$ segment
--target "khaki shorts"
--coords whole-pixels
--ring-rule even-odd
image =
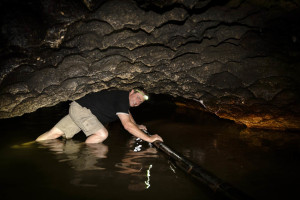
[[[100,121],[98,120],[96,116],[92,114],[90,110],[84,107],[83,107],[76,102],[71,102],[69,110],[69,114],[60,120],[55,126],[56,127],[64,132],[66,138],[69,139],[82,130],[84,132],[86,136],[89,136],[93,134],[104,127]]]

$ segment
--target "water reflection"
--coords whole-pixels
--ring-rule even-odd
[[[130,175],[130,181],[128,185],[128,189],[134,191],[138,191],[147,189],[151,186],[150,182],[151,168],[153,167],[152,163],[151,158],[158,158],[157,150],[149,143],[144,142],[138,138],[132,138],[127,144],[129,151],[125,153],[120,163],[116,163],[115,167],[119,168],[118,172],[124,174]]]
[[[244,141],[250,146],[258,147],[265,151],[271,150],[271,149],[275,147],[279,147],[290,146],[290,147],[295,146],[299,146],[299,143],[300,137],[299,133],[294,132],[296,133],[289,132],[289,133],[281,131],[267,130],[263,130],[246,128],[241,131],[239,135],[242,141],[243,140]]]
[[[54,152],[59,162],[67,162],[74,169],[78,171],[91,170],[104,170],[105,168],[101,166],[101,162],[99,160],[107,157],[108,150],[108,146],[102,143],[98,144],[86,144],[82,142],[71,140],[62,140],[57,139],[53,140],[43,141],[39,142],[43,147],[47,147],[50,151]]]
[[[128,153],[127,151],[119,164],[118,162],[115,166],[121,170],[118,170],[119,173],[137,175],[141,173],[144,169],[149,167],[150,163],[145,163],[147,159],[142,159],[145,158],[154,158],[158,157],[157,152],[157,151],[154,147],[150,146],[146,147],[147,143],[141,141],[141,140],[133,138],[134,139],[129,140],[128,145],[129,149]]]
[[[96,171],[102,170],[102,177],[107,177],[111,168],[115,168],[116,173],[125,175],[129,190],[138,191],[147,189],[151,186],[150,181],[150,171],[153,166],[153,162],[152,158],[158,158],[158,151],[148,143],[136,138],[133,138],[128,141],[126,149],[122,149],[121,159],[113,165],[109,165],[109,170],[105,171],[110,159],[107,159],[109,150],[108,146],[102,143],[98,144],[86,144],[86,143],[74,140],[65,140],[58,139],[38,142],[40,148],[47,148],[53,153],[58,161],[67,163],[75,171],[72,178],[71,183],[77,186],[90,187],[94,187],[99,186],[94,176],[101,176]],[[113,176],[119,176],[118,174]],[[120,154],[115,156],[120,156]]]

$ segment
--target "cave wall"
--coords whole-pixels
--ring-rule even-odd
[[[141,85],[151,93],[162,93],[193,100],[208,111],[222,118],[230,119],[253,128],[280,129],[300,129],[299,80],[300,32],[299,25],[299,1],[262,1],[251,0],[247,1],[233,0],[228,1],[194,0],[139,1],[129,0],[92,1],[50,0],[12,1],[4,0],[1,5],[0,118],[8,118],[22,115],[46,106],[52,106],[63,101],[78,99],[88,93],[112,88],[127,89]]]

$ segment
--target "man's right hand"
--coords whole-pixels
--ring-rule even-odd
[[[163,141],[163,140],[159,135],[155,134],[151,136],[150,137],[151,142],[150,140],[151,144],[152,143],[157,140],[161,141],[162,143]]]

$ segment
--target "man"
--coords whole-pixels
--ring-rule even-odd
[[[55,139],[62,136],[69,139],[82,130],[88,138],[86,139],[85,143],[102,143],[108,136],[108,130],[102,125],[116,120],[119,118],[124,128],[133,135],[143,140],[151,143],[157,140],[163,141],[159,135],[155,135],[149,136],[141,130],[146,130],[146,127],[142,125],[137,125],[128,108],[138,106],[149,98],[142,89],[134,89],[129,92],[116,90],[112,91],[102,91],[89,94],[76,101],[73,101],[70,105],[69,114],[62,119],[49,131],[39,136],[36,141]]]

